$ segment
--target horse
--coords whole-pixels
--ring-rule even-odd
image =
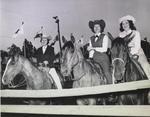
[[[113,77],[113,81],[114,85],[116,83],[130,82],[134,81],[143,80],[147,79],[147,78],[143,70],[140,66],[138,62],[137,61],[138,57],[136,56],[131,56],[127,47],[128,41],[126,40],[130,40],[128,35],[127,37],[123,38],[118,37],[112,41],[111,56],[112,61]],[[145,93],[142,91],[137,91],[135,92],[126,92],[123,94],[119,94],[117,103],[122,105],[131,104],[135,105],[138,104],[144,104],[144,97]]]
[[[32,64],[31,63],[29,60],[22,56],[18,54],[13,55],[15,56],[11,56],[7,63],[4,73],[2,77],[2,82],[4,85],[8,85],[12,87],[17,87],[15,86],[14,86],[12,82],[15,76],[20,73],[21,74],[24,76],[25,80],[25,82],[22,82],[16,86],[24,85],[22,84],[26,83],[26,89],[29,90],[37,90],[50,89],[54,88],[52,84],[53,84],[53,81],[51,79],[51,75],[45,72],[40,70]],[[47,102],[45,101],[30,101],[30,104],[46,104]],[[51,102],[51,101],[49,102],[50,104]]]
[[[103,74],[101,69],[100,73],[95,69],[93,67],[92,63],[87,60],[85,60],[80,49],[76,43],[75,45],[70,41],[67,41],[63,47],[61,62],[61,72],[63,76],[73,76],[73,88],[86,87],[90,87],[95,86],[102,85],[106,84],[106,79]],[[97,98],[95,98],[91,96],[87,97],[79,98],[75,102],[79,105],[95,105],[97,102]]]

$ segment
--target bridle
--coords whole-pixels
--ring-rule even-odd
[[[12,79],[8,85],[9,88],[17,88],[23,86],[27,85],[26,84],[26,79],[22,80],[22,81],[15,85],[15,83],[13,81]]]
[[[125,63],[123,59],[121,58],[114,58],[112,61],[113,66],[115,64],[113,63],[117,60],[119,60],[124,64]]]
[[[74,65],[71,65],[71,72],[78,64],[82,63],[82,60],[79,60],[79,56],[77,55],[78,60],[77,61]],[[80,80],[83,76],[85,76],[86,73],[84,73],[80,75],[77,79],[73,79],[73,75],[71,73],[71,79],[72,81],[76,81]],[[74,50],[74,52],[71,56],[69,60],[70,61],[72,61],[74,56],[76,56],[74,55],[78,53],[76,51],[78,50]]]
[[[17,88],[23,86],[27,85],[26,84],[26,80],[24,78],[24,80],[15,85],[13,81],[11,81],[8,85],[9,88]]]

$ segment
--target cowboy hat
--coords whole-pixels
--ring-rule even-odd
[[[52,40],[52,39],[51,35],[44,35],[43,33],[42,38],[43,39]]]
[[[119,19],[119,23],[122,23],[122,21],[129,20],[133,22],[134,24],[135,22],[136,21],[134,17],[130,15],[125,15],[127,16],[124,16]]]
[[[47,39],[48,43],[51,39],[52,41],[52,39],[51,35],[47,35],[43,34],[42,35],[40,42],[42,42],[42,39]]]
[[[106,23],[105,25],[105,21],[102,19],[100,20],[89,21],[89,26],[93,33],[94,31],[94,26],[95,24],[99,24],[102,30],[103,28],[104,30]]]

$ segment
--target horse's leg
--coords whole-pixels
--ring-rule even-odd
[[[25,104],[32,105],[46,105],[47,104],[47,100],[34,99],[31,99],[23,101]],[[26,89],[29,90],[34,90],[31,88],[27,85]]]
[[[77,105],[85,105],[85,103],[84,99],[80,99],[82,98],[76,100]]]
[[[148,99],[148,103],[150,106],[150,89],[149,89],[147,99]]]
[[[137,105],[138,103],[138,98],[137,94],[122,94],[119,96],[118,103],[120,105]]]
[[[141,90],[138,94],[138,98],[137,102],[138,100],[137,104],[140,105],[145,105],[150,104],[150,94],[149,90]]]
[[[89,98],[88,101],[88,105],[96,105],[96,101],[97,103],[96,99],[92,98]]]
[[[126,95],[120,94],[119,96],[118,94],[118,99],[117,104],[120,105],[125,105],[126,102],[125,101]]]
[[[29,105],[46,105],[46,102],[45,101],[37,100],[30,100],[29,103]]]
[[[96,99],[92,98],[81,98],[76,100],[77,105],[96,105]]]

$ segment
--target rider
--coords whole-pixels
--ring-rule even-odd
[[[128,35],[130,35],[131,39],[132,38],[130,42],[128,43],[128,47],[130,51],[130,53],[133,58],[138,56],[138,61],[145,72],[145,73],[150,81],[150,64],[149,64],[142,48],[141,47],[141,39],[140,32],[136,30],[135,23],[136,20],[135,19],[133,16],[128,15],[126,16],[125,16],[119,19],[120,26],[120,30],[121,32],[119,33],[119,37],[123,38],[127,36]]]
[[[91,30],[94,34],[90,39],[89,44],[88,51],[89,49],[89,56],[91,59],[92,57],[95,62],[99,63],[99,64],[102,68],[107,80],[108,85],[109,84],[112,84],[112,80],[110,68],[110,63],[108,55],[106,53],[108,49],[108,45],[109,41],[108,36],[103,33],[104,32],[105,24],[104,20],[100,19],[102,20],[89,21],[89,26]]]
[[[37,50],[35,54],[35,58],[36,57],[39,68],[42,69],[46,70],[52,77],[58,89],[62,89],[62,86],[58,75],[55,69],[54,67],[53,69],[53,64],[55,57],[54,49],[53,47],[48,45],[50,40],[52,40],[51,36],[48,36],[44,35],[42,36],[40,41],[42,46],[39,48]]]

